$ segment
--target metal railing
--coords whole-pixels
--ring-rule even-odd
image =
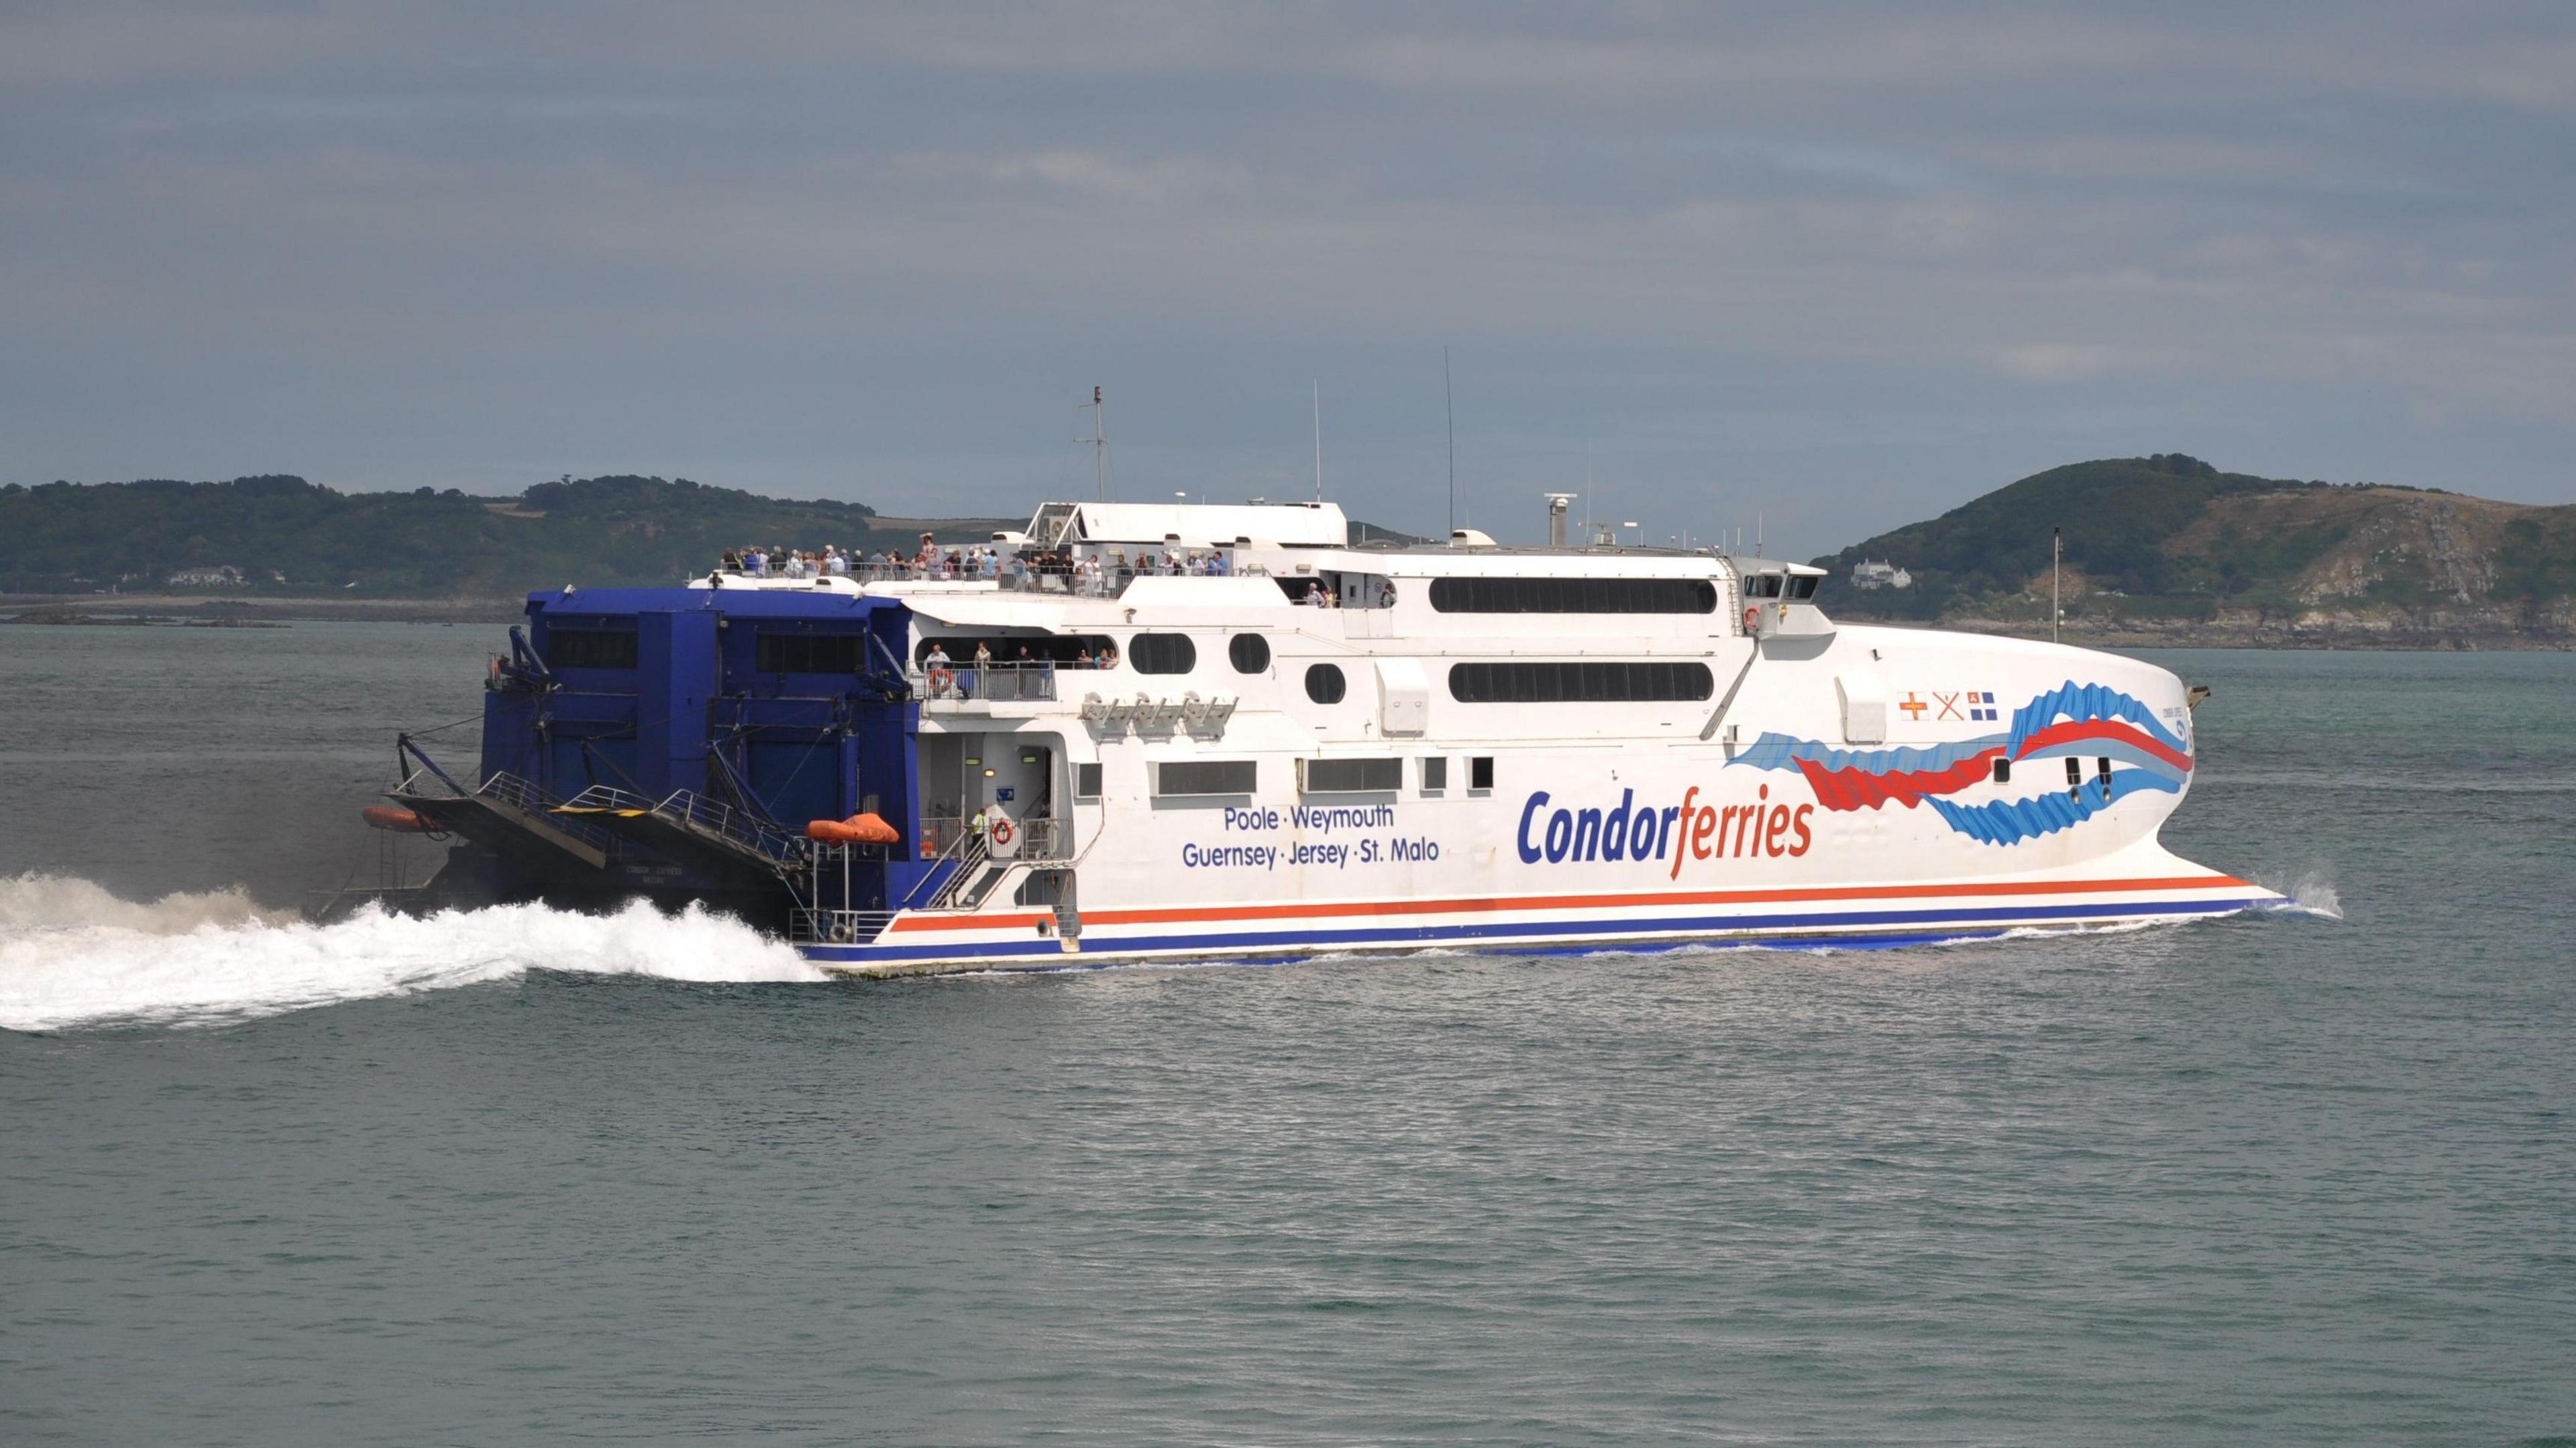
[[[506,804],[525,814],[544,818],[548,826],[603,852],[613,851],[617,842],[610,832],[592,823],[554,813],[562,802],[541,787],[519,776],[505,771],[495,773],[475,791],[475,796]]]
[[[1014,819],[1009,822],[1014,833],[1010,858],[1026,860],[1052,860],[1068,858],[1073,838],[1071,820],[1054,818]],[[972,817],[926,816],[920,821],[921,857],[925,859],[949,858],[964,841],[975,838],[969,824]]]
[[[1074,667],[1050,662],[952,662],[939,668],[919,664],[906,675],[917,699],[956,701],[978,699],[996,702],[1035,700],[1052,701],[1057,698],[1056,670]],[[933,679],[932,674],[945,672],[946,679]]]
[[[657,801],[606,785],[593,785],[562,807],[573,810],[598,809],[642,812],[716,835],[772,860],[785,863],[802,863],[810,847],[809,842],[743,810],[684,789]]]
[[[861,944],[873,940],[894,917],[892,911],[866,911],[799,908],[790,911],[789,941],[798,944]]]
[[[1083,597],[1116,598],[1139,576],[1225,576],[1262,573],[1260,567],[1241,565],[1225,549],[1203,550],[1184,555],[1177,569],[1148,550],[1134,559],[1093,553],[1072,559],[1001,558],[988,572],[982,559],[937,560],[852,561],[839,568],[801,566],[794,570],[775,560],[764,570],[717,568],[713,573],[722,578],[803,582],[842,577],[861,584],[904,582],[990,584],[1002,591],[1047,593]]]

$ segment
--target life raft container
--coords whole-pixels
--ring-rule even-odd
[[[875,813],[859,813],[845,820],[812,820],[806,828],[806,837],[817,842],[832,844],[893,844],[899,840],[899,832]]]

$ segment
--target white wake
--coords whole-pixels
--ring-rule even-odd
[[[532,969],[647,976],[694,982],[820,981],[827,977],[791,949],[732,919],[691,909],[668,916],[639,901],[613,917],[584,916],[530,904],[410,918],[369,910],[329,926],[259,909],[240,891],[169,895],[149,903],[125,901],[87,880],[31,874],[0,879],[0,1029],[43,1030],[104,1023],[215,1024],[370,997],[407,994],[514,978]]]

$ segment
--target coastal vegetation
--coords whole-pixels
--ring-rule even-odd
[[[663,583],[711,566],[726,548],[748,544],[854,548],[915,547],[925,528],[946,541],[982,540],[997,524],[990,520],[888,521],[861,503],[778,500],[683,479],[631,476],[560,479],[503,499],[424,487],[410,492],[342,492],[292,476],[256,476],[221,482],[147,481],[0,487],[0,591],[15,593],[137,593],[353,594],[383,597],[495,597],[572,582],[601,585]]]
[[[1824,600],[1835,615],[2034,634],[2048,629],[2052,530],[2063,530],[2062,600],[2069,637],[2092,641],[2563,645],[2576,640],[2576,507],[2531,507],[2436,490],[2259,478],[2172,453],[2069,464],[2022,479],[1931,519],[1892,530],[1815,561],[1833,572]],[[742,545],[912,550],[926,530],[946,544],[979,541],[1024,519],[899,519],[854,502],[780,500],[683,479],[623,475],[549,481],[507,498],[420,487],[409,492],[342,492],[291,476],[0,487],[0,594],[97,597],[101,594],[291,600],[503,599],[539,587],[668,583]],[[1356,522],[1352,540],[1416,541]],[[1883,563],[1871,589],[1857,565]],[[1910,586],[1884,585],[1900,569]]]
[[[1814,562],[1833,571],[1826,607],[1837,615],[2021,632],[2047,629],[2054,532],[2062,534],[2063,565],[2057,578],[2069,636],[2179,642],[2565,642],[2576,624],[2576,507],[2532,507],[2425,489],[2273,479],[2227,472],[2185,454],[2076,463],[2034,474],[1932,519],[1878,535]],[[1866,560],[1885,563],[1910,575],[1909,587],[1855,587],[1852,570]]]

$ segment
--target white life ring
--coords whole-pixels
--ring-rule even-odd
[[[942,695],[949,691],[953,683],[954,676],[951,670],[944,667],[930,669],[927,676],[928,686],[934,695]]]
[[[1748,606],[1744,611],[1742,622],[1745,634],[1751,635],[1758,632],[1762,610],[1758,604]]]
[[[1015,836],[1014,827],[1008,819],[998,819],[992,822],[989,832],[993,843],[1000,845],[1008,845]]]

